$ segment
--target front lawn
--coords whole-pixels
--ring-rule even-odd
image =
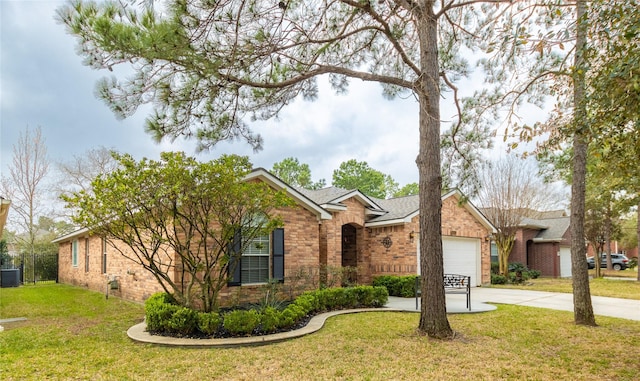
[[[448,319],[460,336],[452,342],[442,342],[415,335],[419,314],[409,313],[373,312],[338,316],[330,319],[321,331],[298,339],[266,346],[226,349],[189,349],[138,344],[127,339],[126,330],[144,316],[143,306],[113,298],[105,300],[104,295],[65,285],[42,285],[0,290],[0,318],[27,317],[25,322],[4,324],[6,330],[0,333],[0,373],[2,380],[26,379],[147,380],[188,380],[211,379],[246,380],[276,379],[281,380],[367,379],[376,380],[403,379],[459,379],[470,380],[511,379],[559,380],[564,379],[597,380],[607,379],[634,380],[640,372],[640,364],[634,357],[640,350],[640,322],[598,316],[598,328],[574,326],[572,313],[500,304],[497,311],[482,314],[452,315]]]

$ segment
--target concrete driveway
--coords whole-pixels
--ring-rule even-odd
[[[471,312],[466,309],[464,295],[447,295],[447,313],[473,313],[490,311],[496,307],[486,303],[509,304],[569,311],[573,311],[573,295],[569,293],[559,293],[513,289],[481,287],[471,289]],[[594,314],[640,321],[640,300],[633,300],[627,299],[592,296],[592,302]],[[402,298],[390,297],[387,307],[411,311],[416,311],[415,298]]]

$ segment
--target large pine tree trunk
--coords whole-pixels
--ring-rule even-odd
[[[587,143],[585,134],[587,130],[586,122],[585,93],[585,72],[584,60],[582,55],[586,49],[586,5],[585,0],[577,0],[577,22],[576,45],[574,84],[574,126],[575,130],[573,144],[574,153],[571,204],[571,216],[570,225],[574,311],[575,324],[596,326],[592,307],[586,258],[584,222],[585,218],[586,166]]]
[[[636,253],[637,255],[637,259],[640,260],[640,200],[638,201],[637,212],[637,233],[638,243],[637,245],[638,249]],[[638,267],[637,270],[637,279],[640,283],[640,267]]]
[[[420,244],[422,303],[419,330],[431,337],[445,339],[453,337],[453,332],[449,324],[446,313],[446,302],[443,281],[443,257],[441,223],[441,193],[442,183],[440,161],[439,65],[438,61],[437,20],[434,15],[432,1],[426,1],[419,17],[419,30],[422,76],[419,81],[417,92],[419,97],[420,113],[420,146],[417,164],[419,170]]]

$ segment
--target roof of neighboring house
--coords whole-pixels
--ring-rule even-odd
[[[564,236],[569,228],[570,219],[567,215],[566,217],[548,218],[539,221],[547,226],[546,228],[542,229],[533,240],[538,242],[547,241],[562,241],[564,238]]]
[[[518,227],[524,229],[538,230],[537,236],[533,238],[533,242],[558,242],[563,241],[565,235],[569,229],[570,217],[565,215],[567,214],[562,211],[553,211],[549,212],[540,212],[540,218],[535,218],[523,217]]]

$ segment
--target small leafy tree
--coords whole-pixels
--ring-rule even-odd
[[[277,192],[261,181],[244,181],[252,167],[247,157],[228,155],[206,163],[201,163],[181,153],[161,153],[161,161],[143,159],[138,162],[129,155],[113,154],[120,165],[118,169],[98,177],[93,181],[91,190],[77,192],[63,198],[69,206],[80,211],[74,218],[77,223],[88,228],[95,234],[105,237],[118,252],[141,266],[155,277],[166,292],[171,294],[180,305],[209,312],[216,309],[219,292],[225,286],[238,258],[254,238],[268,233],[283,223],[275,212],[276,208],[290,206],[290,199],[282,192]],[[116,240],[122,242],[124,246],[117,244]]]

